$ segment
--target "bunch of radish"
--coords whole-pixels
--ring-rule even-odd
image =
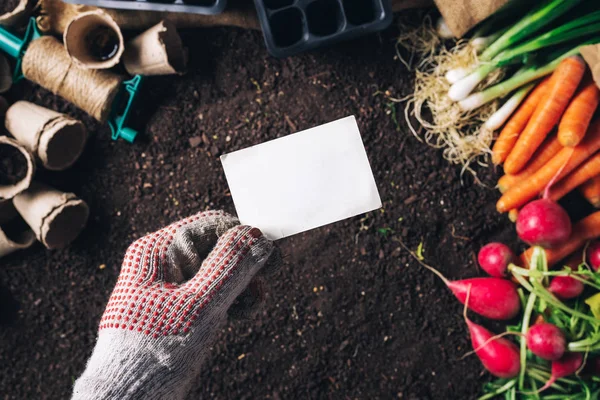
[[[567,212],[557,203],[546,197],[529,203],[520,210],[516,223],[516,230],[520,239],[533,247],[517,258],[508,246],[501,243],[491,243],[481,248],[478,257],[479,266],[494,279],[511,276],[514,281],[520,282],[524,312],[519,328],[511,331],[515,336],[521,336],[521,348],[507,338],[497,336],[467,319],[467,324],[475,351],[485,368],[500,380],[487,386],[487,396],[504,393],[507,397],[521,394],[525,396],[538,396],[550,388],[566,390],[568,394],[565,399],[577,399],[581,390],[595,392],[595,398],[600,398],[600,383],[593,381],[589,384],[574,384],[568,377],[579,373],[583,369],[586,356],[593,357],[600,349],[600,321],[596,313],[600,313],[600,299],[595,314],[593,305],[583,307],[579,300],[586,289],[590,294],[600,290],[600,275],[595,273],[600,266],[600,242],[585,243],[593,237],[600,236],[588,225],[600,217],[600,213],[592,214],[573,226]],[[573,253],[564,270],[548,271],[548,259],[554,264]],[[530,323],[536,313],[535,323]],[[509,303],[513,297],[507,296]]]
[[[600,292],[600,274],[595,273],[600,267],[600,241],[589,241],[600,236],[600,212],[596,212],[573,225],[567,212],[557,203],[547,198],[529,202],[520,211],[515,225],[519,239],[532,246],[518,257],[503,243],[490,243],[481,248],[478,255],[478,264],[490,276],[451,281],[447,279],[438,271],[425,265],[441,278],[454,295],[465,307],[465,318],[474,351],[485,368],[500,380],[487,385],[482,399],[490,399],[501,394],[509,398],[543,398],[540,393],[550,391],[552,399],[575,399],[600,398],[600,378],[570,378],[580,374],[586,364],[600,365],[600,294],[586,299],[582,296]],[[489,319],[514,322],[520,320],[516,326],[510,326],[505,333],[498,335],[467,318],[467,309]],[[549,270],[549,267],[570,256],[564,269]],[[579,397],[583,392],[592,393],[592,397]],[[561,392],[567,393],[566,397],[559,397]]]

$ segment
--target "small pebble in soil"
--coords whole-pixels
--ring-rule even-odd
[[[12,185],[23,179],[27,174],[27,161],[24,155],[15,147],[8,145],[0,145],[0,185]]]

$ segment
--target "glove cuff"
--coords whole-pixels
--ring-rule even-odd
[[[142,334],[113,329],[101,333],[83,374],[75,383],[72,400],[100,400],[117,399],[122,400],[145,399],[183,399],[190,384],[189,379],[195,375],[189,368],[196,369],[200,366],[199,354],[180,354],[187,337],[173,337],[154,339]]]

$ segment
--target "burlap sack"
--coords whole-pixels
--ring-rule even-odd
[[[600,88],[600,44],[595,44],[582,47],[580,51],[583,57],[589,66],[592,72],[594,80]]]
[[[487,18],[509,2],[509,0],[435,0],[435,3],[450,29],[456,37],[461,37],[477,24]]]

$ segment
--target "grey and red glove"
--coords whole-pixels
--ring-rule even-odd
[[[245,290],[258,272],[267,264],[269,269],[280,260],[279,254],[258,229],[239,225],[237,219],[222,212],[209,211],[182,220],[134,242],[127,251],[118,280],[101,320],[96,346],[83,374],[75,383],[73,400],[182,399],[187,395],[216,333],[226,320],[227,312],[238,296],[247,303],[253,303]]]

